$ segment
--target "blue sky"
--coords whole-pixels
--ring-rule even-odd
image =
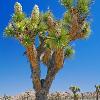
[[[65,10],[59,3],[58,0],[0,0],[0,95],[2,95],[5,93],[9,95],[15,95],[20,93],[24,91],[32,89],[32,83],[30,77],[30,71],[29,64],[26,57],[22,55],[24,54],[22,53],[26,50],[25,49],[19,42],[14,39],[6,38],[3,37],[3,31],[6,26],[8,23],[13,13],[13,7],[16,1],[20,2],[22,4],[24,12],[28,15],[30,15],[32,9],[35,4],[39,5],[41,11],[46,11],[48,7],[50,8],[56,17],[56,18],[60,18],[62,17]],[[53,83],[50,91],[67,91],[70,86],[72,85],[76,85],[80,87],[82,92],[87,91],[93,91],[94,89],[94,85],[96,84],[100,84],[100,37],[100,32],[99,34],[100,26],[100,13],[98,12],[100,8],[100,0],[95,0],[95,4],[93,6],[92,4],[91,15],[92,23],[91,30],[92,28],[92,33],[89,39],[87,40],[79,40],[73,43],[73,45],[76,51],[75,55],[70,59],[65,61],[64,67],[57,75]],[[42,66],[42,70],[43,72],[42,76],[44,76],[45,68],[46,67]]]

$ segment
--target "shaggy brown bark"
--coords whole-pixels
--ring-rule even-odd
[[[32,80],[34,87],[35,91],[40,91],[41,87],[40,76],[40,69],[39,64],[37,58],[37,52],[34,45],[29,45],[27,48],[27,55],[31,65],[32,76]]]
[[[63,65],[64,59],[64,53],[63,49],[59,49],[55,51],[52,55],[51,59],[50,60],[46,60],[48,61],[47,63],[48,69],[46,77],[44,80],[45,81],[41,83],[40,74],[40,68],[37,56],[37,52],[34,45],[31,45],[27,47],[27,55],[31,64],[32,78],[34,88],[36,92],[36,100],[47,100],[47,96],[49,92],[49,90],[53,81],[55,77],[55,76],[59,70],[60,70]],[[46,54],[48,54],[47,52]]]

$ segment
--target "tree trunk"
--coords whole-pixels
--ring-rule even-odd
[[[48,96],[48,91],[47,91],[43,89],[41,91],[37,92],[36,92],[35,96],[36,96],[35,100],[47,100],[48,98],[47,94]]]
[[[34,91],[40,91],[41,90],[41,86],[40,75],[40,67],[38,62],[37,53],[35,46],[36,45],[29,45],[26,50],[27,52],[27,56],[30,62],[31,67],[30,65],[31,68],[31,72],[32,76],[31,75],[33,84],[34,87],[32,87],[36,90]]]
[[[96,100],[100,99],[99,98],[99,93],[97,91],[96,96]]]
[[[48,98],[48,96],[47,96],[49,92],[49,90],[53,81],[55,77],[55,76],[60,69],[62,68],[64,60],[64,53],[63,49],[58,49],[53,53],[51,58],[49,62],[48,60],[47,66],[48,64],[48,69],[47,73],[46,78],[42,80],[40,74],[40,68],[38,56],[37,51],[35,47],[35,45],[31,45],[27,47],[27,55],[29,59],[31,67],[32,78],[32,82],[34,87],[33,87],[36,93],[35,96],[36,96],[35,100],[47,100]]]
[[[81,95],[82,100],[84,100],[84,96],[82,92]]]
[[[74,100],[78,100],[78,98],[77,94],[74,94]]]

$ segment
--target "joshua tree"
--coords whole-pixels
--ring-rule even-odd
[[[74,96],[74,100],[78,100],[78,96],[77,92],[80,92],[80,88],[76,86],[71,86],[69,89],[71,90]]]
[[[84,93],[81,93],[81,99],[84,100]]]
[[[96,100],[99,100],[100,89],[100,85],[95,85],[96,91]]]
[[[49,90],[53,81],[55,77],[55,76],[63,66],[64,62],[65,59],[70,57],[74,52],[73,48],[71,45],[72,42],[79,39],[85,39],[89,36],[90,30],[90,23],[88,19],[89,14],[90,10],[90,6],[91,2],[90,0],[60,0],[60,3],[64,6],[66,10],[62,19],[58,20],[55,19],[54,16],[50,10],[44,13],[41,13],[37,5],[35,5],[32,11],[32,13],[30,17],[27,17],[23,11],[20,3],[16,2],[14,8],[14,13],[11,20],[5,30],[5,36],[12,37],[16,39],[24,46],[26,50],[25,53],[30,63],[31,72],[33,87],[36,93],[36,100],[47,100],[47,95],[49,92]],[[46,79],[41,79],[40,62],[43,62],[46,66],[47,70],[47,74],[45,78]],[[35,44],[36,35],[39,39],[39,44],[37,48]]]
[[[4,93],[3,100],[11,100],[11,96],[8,96],[5,94]],[[1,100],[2,100],[2,99],[1,98]]]

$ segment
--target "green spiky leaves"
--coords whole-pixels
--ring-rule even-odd
[[[96,92],[100,92],[100,85],[95,85],[96,91]]]
[[[29,34],[26,32],[25,31],[26,26],[25,28],[26,24],[27,26],[26,21],[23,20],[22,22],[18,23],[14,24],[16,23],[11,23],[6,27],[5,32],[5,36],[9,37],[13,37],[17,39],[25,46],[27,46],[29,44],[33,43],[32,39],[31,39]]]
[[[66,46],[68,44],[69,40],[68,38],[70,37],[67,35],[62,35],[58,37],[56,36],[52,36],[48,37],[46,41],[46,45],[50,47],[52,49],[62,48]]]
[[[27,17],[24,12],[23,13],[22,7],[20,3],[16,2],[14,8],[14,13],[11,20],[9,24],[6,28],[5,31],[5,35],[8,36],[13,37],[17,39],[25,46],[29,45],[30,44],[34,43],[36,36],[39,36],[40,41],[43,40],[45,44],[44,44],[47,48],[54,49],[62,48],[65,49],[65,55],[66,57],[70,57],[74,52],[75,51],[71,48],[69,48],[69,44],[74,38],[70,33],[71,33],[70,31],[74,28],[75,32],[75,39],[86,38],[89,36],[90,30],[90,24],[88,24],[87,20],[85,20],[87,17],[86,15],[85,17],[83,16],[89,12],[89,8],[90,0],[77,0],[77,2],[74,2],[74,0],[60,0],[63,5],[68,8],[64,15],[63,19],[60,20],[56,20],[54,17],[53,13],[49,10],[48,11],[44,13],[40,13],[39,8],[37,5],[34,6],[30,17]],[[81,24],[79,24],[79,21],[82,17],[84,20],[81,20]],[[78,26],[76,27],[73,27],[75,26],[71,24],[76,23],[74,24]],[[85,33],[80,36],[76,34],[82,34],[80,33]],[[80,25],[81,27],[81,28],[79,27]],[[65,47],[68,46],[67,48]],[[48,36],[47,34],[48,32]],[[80,29],[77,29],[78,28]]]
[[[63,20],[65,25],[69,26],[71,24],[72,18],[71,14],[68,10],[64,15],[64,19]]]
[[[53,18],[53,15],[51,11],[50,10],[46,12],[43,14],[43,18],[45,22],[46,20],[46,23],[49,17]]]
[[[80,92],[80,88],[77,86],[71,86],[69,89],[75,94],[78,92]]]
[[[89,9],[91,1],[92,0],[78,0],[77,6],[79,11],[81,12],[79,13],[85,14],[89,13]]]
[[[12,18],[14,22],[20,22],[25,18],[25,14],[23,13],[18,13],[14,14]]]
[[[46,26],[45,23],[44,24],[42,20],[40,24],[40,16],[39,9],[37,5],[34,6],[31,16],[31,18],[26,17],[22,10],[22,7],[20,3],[16,2],[14,8],[14,15],[13,13],[12,19],[8,26],[6,27],[5,31],[5,35],[8,36],[13,37],[17,39],[25,46],[29,44],[34,42],[34,39],[37,33],[41,31],[42,32],[44,32]]]
[[[31,41],[31,39],[29,35],[27,34],[20,34],[20,36],[18,38],[23,45],[26,46],[27,46],[33,43],[33,41]]]
[[[16,1],[14,8],[14,14],[12,18],[14,22],[20,22],[25,18],[25,14],[23,13],[21,4],[17,2]]]
[[[14,37],[15,34],[14,29],[11,23],[5,28],[5,35],[4,33],[5,36]]]
[[[65,56],[66,58],[70,58],[75,52],[73,48],[69,46],[68,45],[65,49]]]
[[[69,36],[62,28],[61,32],[62,31],[60,35],[58,36],[54,33],[50,33],[50,34],[47,38],[45,42],[47,47],[51,48],[52,49],[63,48],[68,44],[70,39],[69,40]]]
[[[9,33],[8,37],[10,35],[10,31],[8,33],[8,30],[11,30],[13,31],[14,36],[16,36],[18,32],[20,35],[20,33],[24,33],[26,28],[29,24],[29,19],[25,18],[27,19],[25,19],[20,22],[14,22],[12,19],[12,23],[11,21],[7,27],[6,26],[5,33],[8,34]],[[11,34],[12,34],[12,33],[11,32]]]
[[[68,8],[71,8],[73,5],[74,0],[60,0],[62,5],[63,5]]]

